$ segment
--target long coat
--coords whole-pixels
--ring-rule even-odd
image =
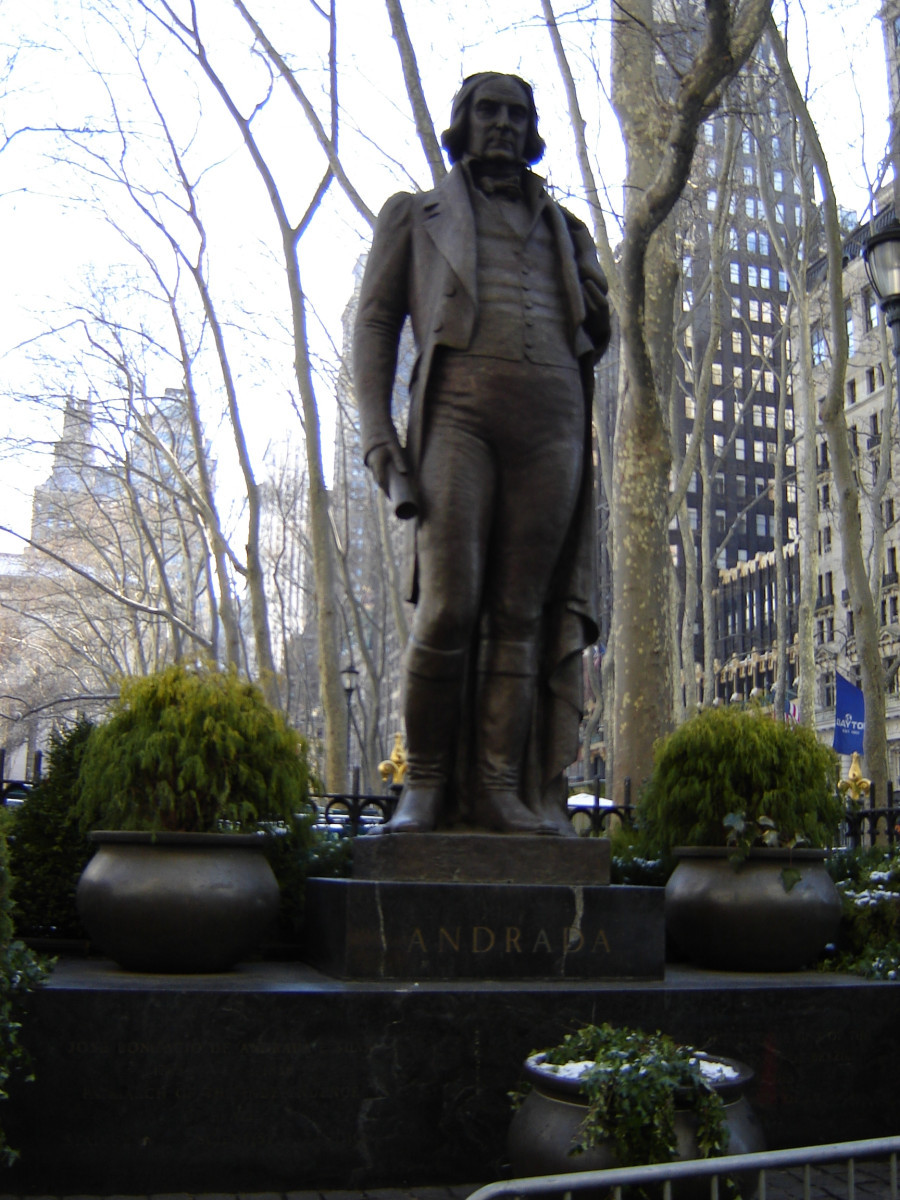
[[[361,425],[363,454],[396,438],[390,412],[400,336],[406,317],[410,319],[417,349],[410,382],[410,409],[406,450],[414,479],[428,432],[427,413],[431,370],[436,349],[442,346],[464,351],[471,342],[478,315],[475,220],[465,172],[458,164],[435,189],[420,194],[401,193],[390,197],[379,214],[361,288],[354,334],[354,383]],[[526,768],[526,803],[536,811],[557,810],[564,795],[562,772],[577,754],[577,734],[582,698],[581,650],[598,638],[593,602],[595,548],[590,447],[591,400],[594,364],[609,340],[608,312],[595,313],[585,304],[580,275],[603,280],[593,242],[585,225],[545,195],[539,178],[528,171],[525,188],[532,202],[543,203],[557,247],[572,346],[580,365],[585,399],[585,464],[579,505],[547,604],[542,650],[541,688]],[[414,572],[410,600],[417,598]]]

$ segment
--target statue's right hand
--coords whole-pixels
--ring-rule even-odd
[[[389,474],[392,466],[399,474],[404,475],[408,474],[408,468],[403,450],[398,441],[394,441],[377,445],[371,449],[366,457],[366,465],[372,473],[378,485],[385,493],[389,495]]]

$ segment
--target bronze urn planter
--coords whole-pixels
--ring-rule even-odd
[[[812,962],[837,935],[842,911],[839,893],[826,868],[826,851],[806,848],[752,848],[741,861],[735,861],[735,849],[719,847],[675,847],[678,864],[666,887],[666,931],[671,945],[682,956],[695,965],[725,970],[750,971],[797,971]]]
[[[131,971],[169,973],[206,973],[226,971],[255,952],[279,910],[280,891],[263,847],[265,837],[257,834],[97,831],[90,835],[98,849],[81,876],[76,895],[80,916],[94,944],[121,966]]]
[[[529,1177],[608,1169],[621,1165],[610,1140],[577,1151],[589,1104],[576,1072],[547,1066],[544,1054],[534,1054],[525,1062],[524,1072],[531,1089],[513,1117],[509,1133],[509,1153],[514,1177]],[[696,1058],[711,1068],[707,1081],[723,1102],[727,1144],[725,1152],[730,1155],[755,1152],[766,1148],[762,1128],[744,1093],[755,1075],[750,1067],[735,1060],[696,1053]],[[676,1092],[675,1107],[676,1161],[686,1161],[702,1157],[697,1143],[697,1114],[680,1105]],[[679,1200],[699,1200],[710,1193],[707,1179],[680,1183],[672,1190]],[[600,1195],[581,1191],[580,1195]],[[575,1068],[586,1064],[567,1064]]]

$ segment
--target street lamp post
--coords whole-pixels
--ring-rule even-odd
[[[869,239],[863,250],[863,258],[868,279],[877,297],[886,321],[892,332],[896,382],[900,388],[900,223],[896,219]]]
[[[346,748],[347,774],[348,786],[350,786],[351,772],[350,760],[351,738],[352,696],[357,684],[359,674],[351,658],[347,665],[342,669],[341,673],[347,704],[347,727]]]

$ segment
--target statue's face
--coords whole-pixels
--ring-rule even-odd
[[[512,165],[524,162],[524,150],[531,118],[527,97],[520,86],[513,80],[501,76],[480,84],[473,94],[468,117],[468,153],[475,158],[499,165]]]

